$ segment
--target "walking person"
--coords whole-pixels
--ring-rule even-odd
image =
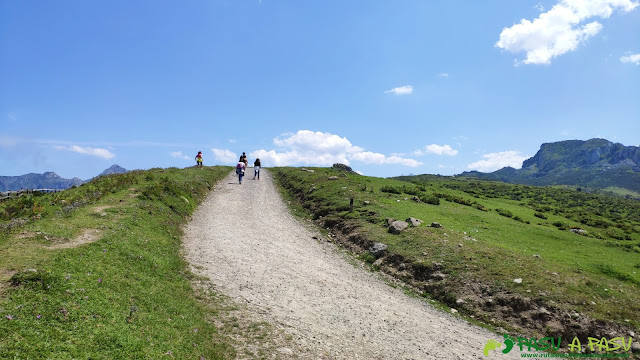
[[[245,164],[243,161],[239,161],[236,167],[236,173],[238,176],[240,186],[242,184],[242,180],[245,172]]]
[[[257,176],[258,181],[260,178],[260,173],[261,163],[259,158],[258,157],[254,163],[254,177],[253,179],[255,180]]]
[[[202,151],[199,151],[195,158],[196,162],[196,168],[200,168],[201,169],[203,165],[203,162]]]
[[[245,170],[248,166],[248,159],[244,151],[241,157],[240,158],[240,162],[241,160],[244,164],[245,166]]]

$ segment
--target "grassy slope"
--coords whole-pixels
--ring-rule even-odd
[[[226,337],[220,334],[209,320],[217,315],[220,309],[203,303],[205,295],[194,293],[190,283],[193,279],[180,253],[180,227],[216,182],[231,171],[226,166],[202,169],[133,171],[127,174],[104,177],[83,186],[60,193],[0,203],[0,281],[4,286],[0,290],[0,358],[92,358],[96,359],[139,358],[234,358],[234,351]],[[72,248],[59,248],[64,243],[83,235],[97,235],[97,241]],[[7,286],[6,282],[11,276],[14,286]]]
[[[532,335],[593,336],[639,327],[640,243],[640,212],[634,202],[624,203],[626,213],[611,216],[587,214],[588,210],[563,211],[566,194],[554,193],[567,190],[548,189],[504,184],[478,190],[472,182],[432,177],[417,185],[394,180],[365,177],[356,175],[339,176],[337,180],[328,180],[328,176],[341,175],[333,169],[314,168],[315,174],[292,168],[281,168],[274,171],[279,182],[307,213],[325,227],[334,227],[334,232],[341,231],[347,242],[365,244],[378,241],[388,245],[390,254],[377,265],[424,290],[425,296],[434,297],[467,315],[493,325]],[[444,229],[422,226],[409,229],[398,235],[387,233],[386,218],[403,220],[411,216],[421,219],[427,223],[440,222]],[[594,202],[593,207],[617,207],[607,203],[608,198],[585,194],[587,200],[577,199],[577,203]],[[436,192],[440,198],[440,206],[411,201],[414,195],[428,197]],[[599,219],[614,225],[606,229],[588,226],[575,219],[592,222]],[[568,231],[569,226],[587,230],[589,236],[581,236]],[[445,273],[446,281],[437,281],[430,276],[436,273]],[[382,187],[399,189],[400,194],[381,192]],[[354,212],[347,211],[350,196],[355,198]],[[445,199],[466,201],[471,207]],[[370,261],[375,260],[365,252],[362,256]],[[511,217],[502,216],[495,209],[500,209]],[[522,284],[513,283],[515,278],[523,278]],[[548,219],[535,217],[536,211]],[[553,196],[560,196],[561,201],[552,200]],[[527,191],[538,200],[528,198]]]

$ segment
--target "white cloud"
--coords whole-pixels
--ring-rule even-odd
[[[446,73],[440,73],[438,76],[440,77],[447,78],[450,76]]]
[[[485,159],[470,164],[466,167],[469,169],[485,172],[490,172],[509,166],[518,169],[522,167],[522,162],[530,157],[524,156],[518,151],[511,150],[509,151],[500,152],[481,155]]]
[[[623,56],[620,59],[621,62],[626,63],[631,63],[636,65],[640,65],[640,54],[631,54],[633,55]]]
[[[342,163],[348,165],[353,161],[369,164],[385,165],[392,164],[414,167],[421,165],[422,163],[413,159],[403,158],[397,155],[387,156],[383,154],[367,151],[360,147],[352,144],[348,139],[330,133],[316,132],[308,130],[301,130],[294,134],[290,134],[274,139],[274,144],[278,146],[280,150],[258,150],[251,153],[250,158],[260,158],[263,164],[270,166],[312,165],[323,166],[330,166],[336,163]]]
[[[502,30],[499,40],[495,46],[513,53],[526,52],[527,58],[521,63],[530,64],[549,64],[553,58],[574,50],[582,43],[601,31],[602,26],[598,21],[594,21],[584,24],[586,20],[594,17],[609,18],[615,9],[628,12],[636,8],[639,4],[631,0],[562,0],[548,11],[540,14],[538,18],[531,21],[523,19],[517,24]]]
[[[450,145],[442,145],[433,144],[425,146],[424,151],[427,153],[439,155],[443,155],[454,156],[458,154],[458,150],[453,149]]]
[[[397,164],[412,167],[416,167],[422,164],[422,163],[413,159],[403,158],[399,156],[395,155],[389,156],[388,157],[383,154],[365,151],[362,152],[354,153],[350,158],[355,161],[359,161],[368,164],[375,164],[379,165],[392,164]]]
[[[384,93],[392,93],[396,95],[407,95],[412,94],[413,90],[413,88],[411,85],[407,85],[405,86],[397,87],[390,90],[385,91]]]
[[[192,159],[191,158],[185,155],[180,151],[170,152],[171,157],[181,159],[188,160]]]
[[[53,149],[59,150],[70,151],[82,154],[99,157],[107,160],[115,157],[115,154],[108,150],[107,149],[90,147],[82,147],[77,145],[65,146],[60,145],[56,145]]]
[[[238,141],[235,139],[229,139],[229,141],[228,139],[229,143],[234,144]]]
[[[235,153],[231,151],[226,149],[222,149],[212,148],[211,151],[213,152],[214,156],[215,159],[223,162],[224,163],[236,163],[239,158]]]

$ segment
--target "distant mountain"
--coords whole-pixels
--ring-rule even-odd
[[[66,189],[74,186],[78,186],[88,181],[75,177],[72,179],[65,179],[53,172],[46,172],[42,174],[31,173],[19,176],[0,176],[0,191],[15,191],[23,189]],[[114,165],[102,172],[99,176],[127,172],[127,170],[117,165]]]
[[[115,174],[120,174],[128,172],[128,170],[116,164],[112,165],[112,166],[105,170],[100,174],[98,176],[108,175]]]
[[[65,179],[53,172],[46,172],[42,174],[31,173],[19,176],[0,176],[0,191],[15,191],[23,189],[66,189],[75,185],[79,185],[85,182],[85,181],[76,177],[72,179]]]
[[[576,140],[570,140],[543,144],[535,156],[524,161],[521,169],[506,167],[491,173],[482,173],[477,171],[465,172],[459,175],[507,182],[534,185],[567,185],[580,186],[603,189],[610,187],[624,188],[640,194],[640,146],[626,146],[603,139],[591,139],[586,141]]]

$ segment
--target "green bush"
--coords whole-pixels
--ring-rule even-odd
[[[395,187],[389,185],[385,185],[380,188],[380,190],[381,192],[397,194],[401,194],[402,192],[401,190]]]
[[[501,215],[512,219],[513,215],[510,211],[498,208],[496,211],[497,212]]]
[[[421,194],[423,195],[419,196],[419,200],[424,203],[435,205],[440,205],[440,199],[436,196],[432,194],[433,195]]]
[[[538,212],[536,212],[535,211],[534,216],[542,219],[547,219],[547,216],[542,213]]]
[[[407,194],[415,196],[419,196],[421,192],[421,191],[416,188],[412,187],[403,186],[402,189],[403,192]]]

